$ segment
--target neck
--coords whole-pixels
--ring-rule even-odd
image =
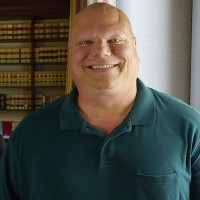
[[[111,133],[113,129],[123,121],[128,114],[132,107],[133,106],[137,91],[136,86],[132,89],[132,93],[130,89],[121,91],[116,93],[108,92],[102,92],[102,91],[97,94],[92,93],[83,93],[79,92],[78,103],[79,108],[82,114],[86,121],[106,134],[107,134]]]

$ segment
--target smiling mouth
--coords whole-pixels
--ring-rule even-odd
[[[107,69],[118,66],[118,64],[114,64],[116,65],[92,65],[87,68],[94,69]]]

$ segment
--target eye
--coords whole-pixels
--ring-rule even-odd
[[[114,45],[123,44],[124,43],[128,43],[128,40],[127,39],[115,38],[111,38],[113,39],[108,40],[108,42]]]
[[[81,46],[85,46],[89,45],[93,43],[91,40],[85,40],[78,42],[78,45]]]
[[[124,40],[120,38],[113,38],[108,41],[108,42],[112,44],[119,44],[123,43]]]

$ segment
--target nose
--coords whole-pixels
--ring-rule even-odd
[[[108,42],[105,40],[104,40],[99,39],[95,41],[93,45],[92,51],[91,53],[93,57],[106,57],[111,55],[111,50]]]

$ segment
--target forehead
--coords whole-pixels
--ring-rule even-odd
[[[95,27],[85,28],[87,27],[77,30],[74,34],[74,38],[84,39],[95,38],[99,37],[108,38],[116,36],[121,37],[127,37],[129,36],[129,32],[126,32],[125,29],[121,28],[119,27],[121,26],[104,26],[106,27],[100,26],[93,26]]]
[[[132,34],[130,23],[127,17],[124,13],[117,9],[106,5],[107,6],[95,7],[89,8],[81,12],[77,15],[75,17],[72,23],[71,29],[70,33],[71,32],[72,36],[75,36],[76,34],[93,33],[97,32],[98,33],[111,33],[115,32],[118,34],[124,32],[131,32]]]
[[[85,22],[89,21],[91,22],[93,22],[91,21],[100,23],[104,22],[111,23],[116,23],[122,20],[122,16],[126,14],[122,13],[123,12],[115,8],[105,4],[102,4],[102,6],[93,6],[85,7],[87,8],[81,11],[81,12],[76,15],[73,21],[76,23],[76,21]]]
[[[104,35],[116,35],[131,34],[132,36],[132,33],[130,25],[125,21],[117,20],[112,18],[112,19],[106,16],[105,18],[99,18],[95,16],[96,17],[90,18],[87,20],[82,21],[77,21],[76,23],[71,30],[72,36],[75,37],[79,36],[79,35],[83,36],[83,35],[87,36]]]

